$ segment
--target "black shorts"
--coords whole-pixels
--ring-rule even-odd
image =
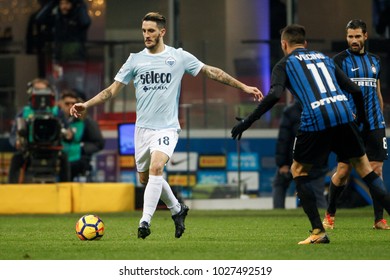
[[[375,129],[377,130],[372,130],[367,132],[363,132],[362,135],[365,146],[367,156],[370,162],[371,161],[380,161],[380,162],[385,160],[388,158],[387,145],[386,133],[385,129]]]
[[[338,126],[321,131],[315,132],[306,132],[300,131],[298,132],[295,140],[293,152],[294,160],[300,163],[318,165],[327,164],[329,155],[333,151],[339,159],[349,159],[363,156],[365,153],[364,145],[358,128],[354,122],[350,123]]]
[[[388,159],[387,145],[386,130],[384,129],[375,129],[377,130],[365,131],[361,133],[365,147],[366,153],[369,161],[375,161],[382,162]],[[337,158],[337,160],[345,163],[349,163],[349,161],[345,159],[341,160],[342,159]]]

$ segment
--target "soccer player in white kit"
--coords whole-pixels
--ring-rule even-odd
[[[78,117],[83,115],[89,107],[103,103],[117,95],[125,85],[132,81],[135,87],[136,103],[135,159],[140,182],[146,185],[144,196],[143,212],[138,229],[138,238],[145,239],[150,233],[150,226],[152,217],[156,209],[159,199],[163,201],[171,212],[175,227],[175,237],[180,239],[185,229],[184,222],[189,208],[178,201],[167,182],[163,177],[163,170],[166,163],[172,155],[176,146],[180,129],[178,117],[179,98],[182,78],[185,73],[195,76],[200,72],[214,80],[239,89],[246,93],[254,95],[255,100],[259,101],[264,97],[258,88],[245,85],[218,68],[204,64],[191,54],[180,48],[176,49],[164,44],[163,38],[166,33],[166,20],[164,16],[155,12],[150,12],[143,17],[142,24],[142,31],[145,45],[145,49],[138,53],[132,53],[116,75],[113,83],[108,87],[86,102],[75,104],[70,110],[71,116]]]

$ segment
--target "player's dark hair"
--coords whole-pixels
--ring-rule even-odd
[[[157,26],[161,29],[166,27],[166,19],[164,16],[157,12],[148,12],[144,17],[142,21],[151,21],[156,22]]]
[[[292,24],[285,27],[280,31],[282,40],[286,40],[290,46],[291,45],[304,44],[306,40],[306,32],[304,26],[296,24]]]
[[[362,32],[365,33],[367,32],[367,27],[365,22],[359,19],[353,19],[348,22],[346,26],[346,30],[351,29],[362,29]]]
[[[79,98],[76,92],[72,90],[68,89],[66,89],[62,91],[61,94],[61,99],[64,99],[68,97],[77,99]]]

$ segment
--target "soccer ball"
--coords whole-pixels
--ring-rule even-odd
[[[102,238],[104,234],[104,224],[102,220],[96,215],[95,215],[88,214],[83,216],[77,221],[76,226],[76,234],[80,240],[98,240]]]

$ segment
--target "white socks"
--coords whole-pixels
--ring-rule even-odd
[[[177,199],[173,193],[171,188],[167,182],[163,178],[163,176],[159,176],[149,175],[149,179],[145,189],[144,196],[143,211],[143,215],[140,222],[145,221],[149,224],[156,209],[160,198],[167,206],[171,210],[172,215],[176,214],[180,212],[181,208],[180,204]]]
[[[163,179],[162,190],[161,199],[166,205],[170,210],[172,215],[174,215],[180,212],[181,210],[181,206],[179,202],[175,196],[170,186],[166,181],[167,180]]]
[[[143,215],[140,221],[140,222],[145,221],[149,224],[158,204],[158,202],[160,198],[162,190],[162,185],[163,177],[161,176],[157,176],[149,175],[149,179],[145,189],[144,195],[143,210]]]

